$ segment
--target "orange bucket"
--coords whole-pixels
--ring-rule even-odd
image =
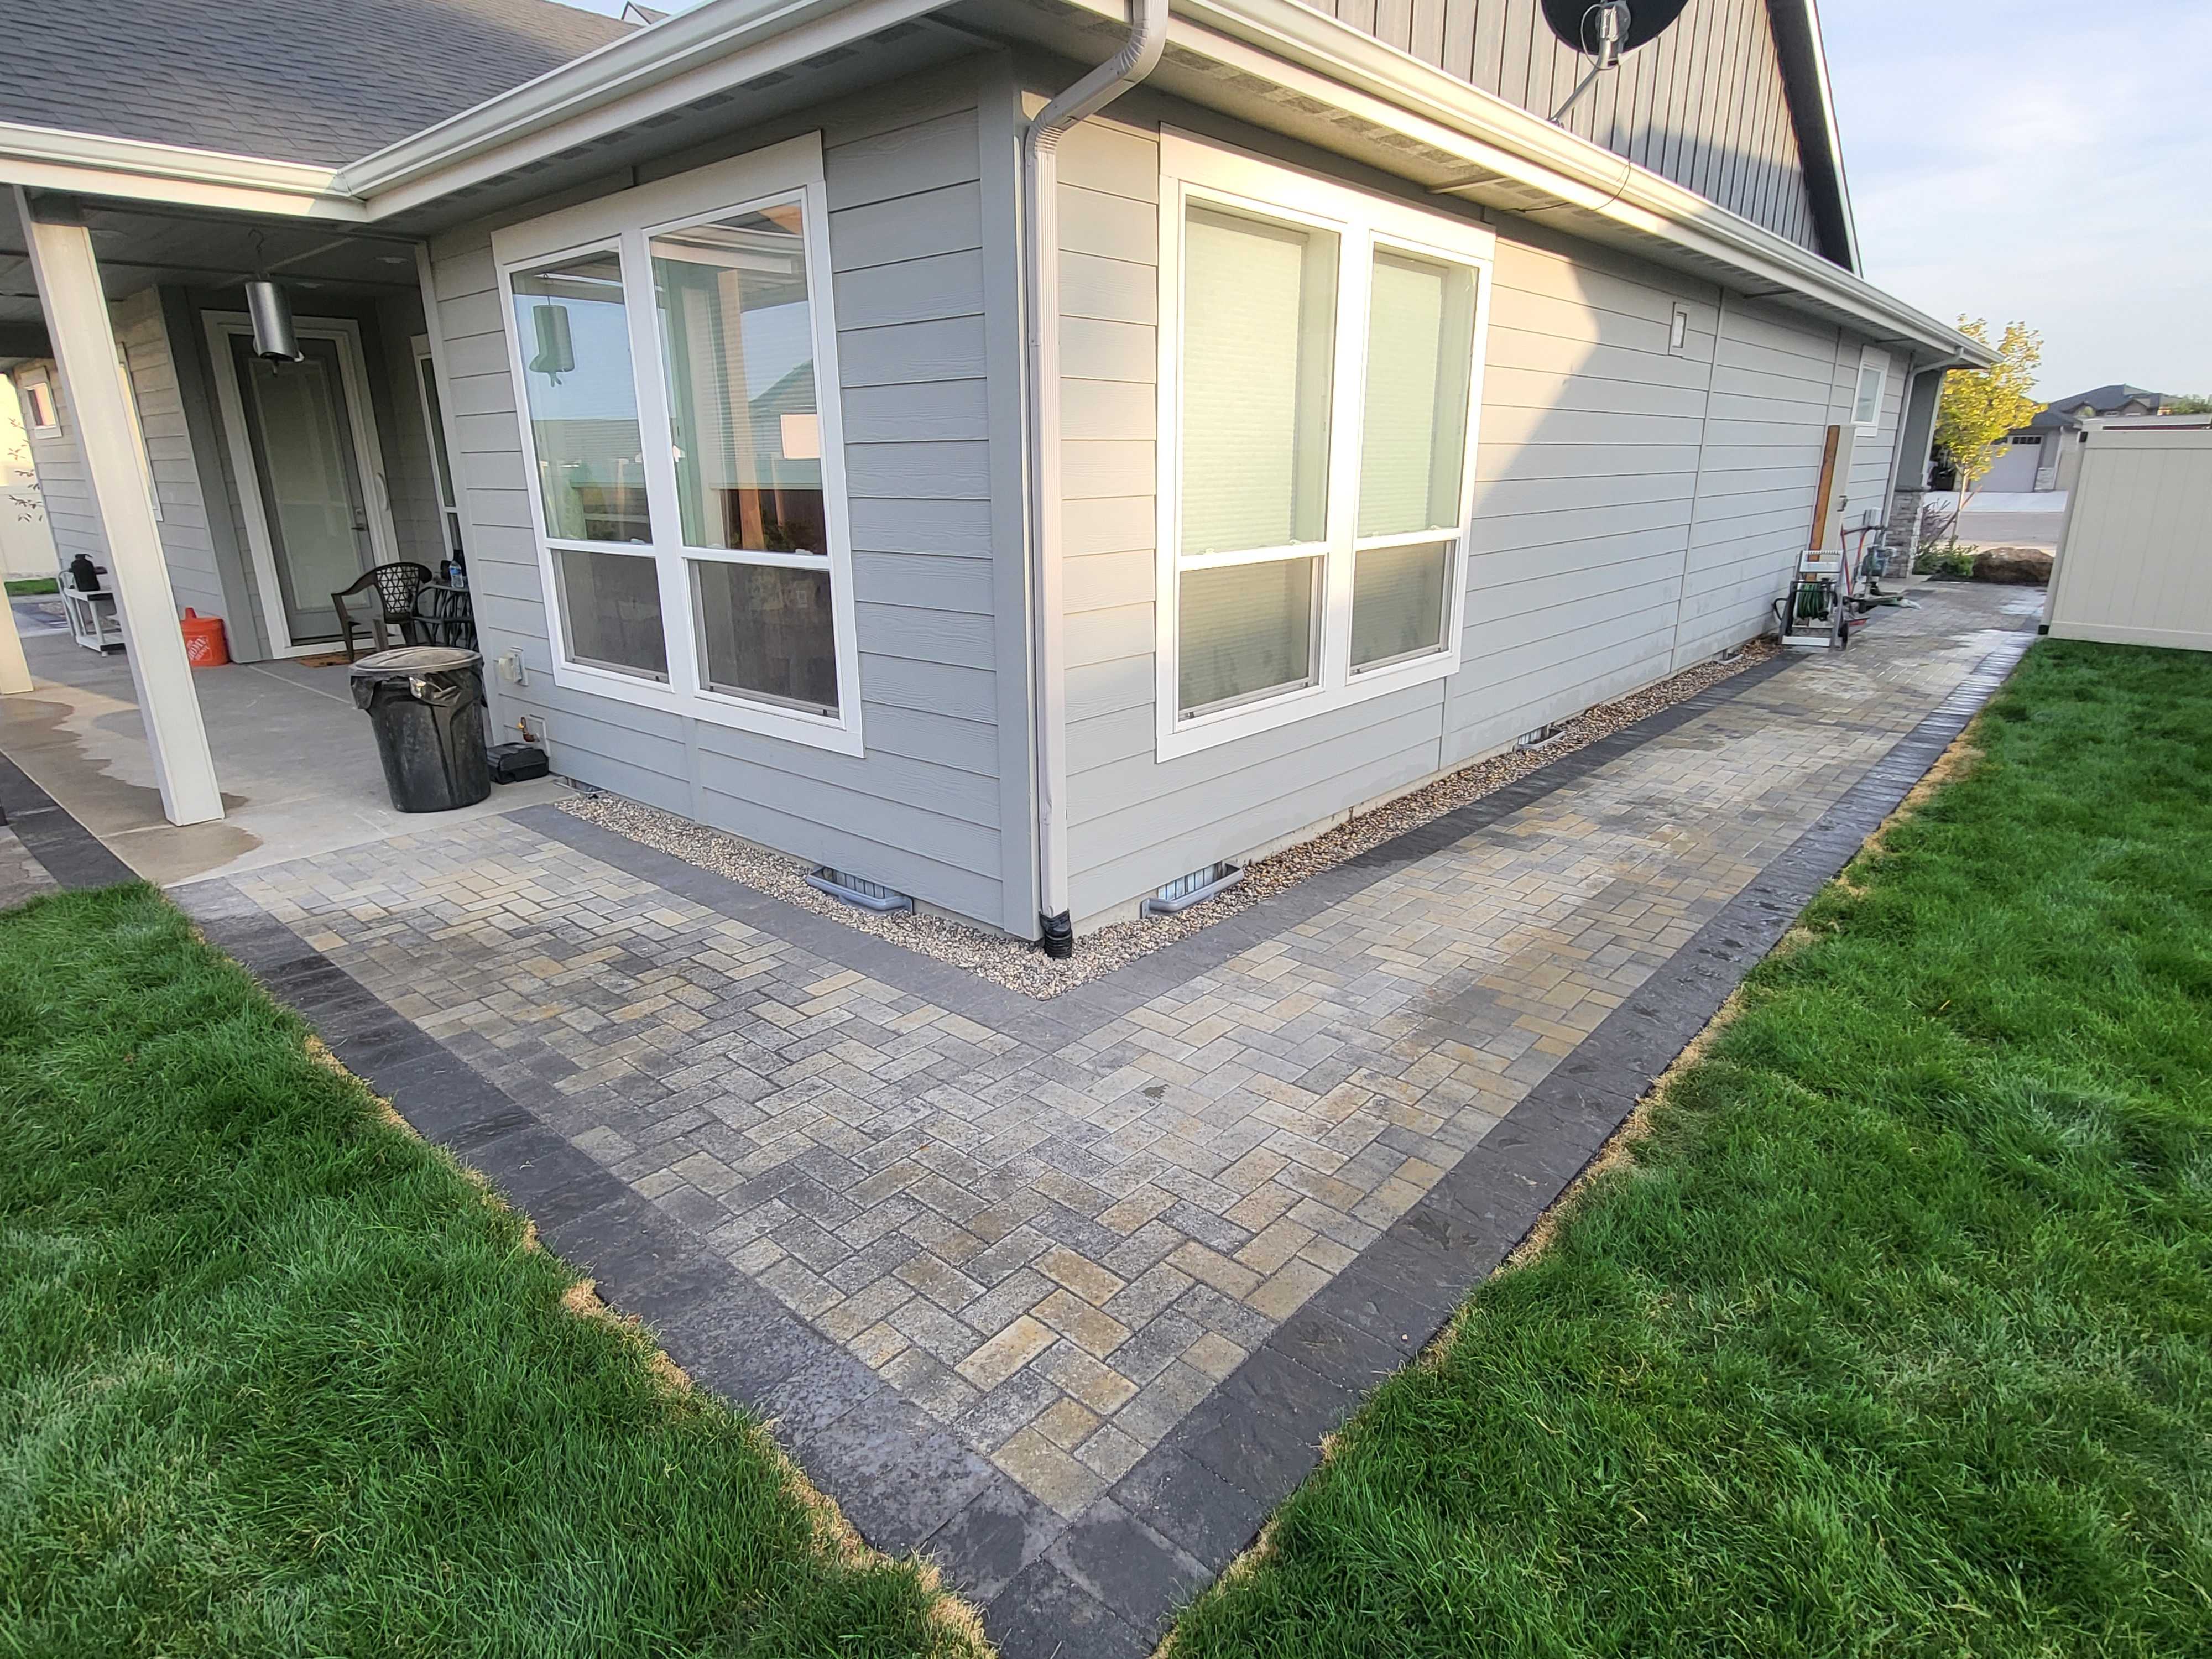
[[[181,625],[188,664],[195,668],[227,665],[231,660],[228,653],[224,626],[222,618],[200,618],[193,609],[185,608]]]

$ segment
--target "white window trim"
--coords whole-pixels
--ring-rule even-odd
[[[443,434],[431,404],[431,385],[436,381],[441,410],[448,394],[439,378],[428,334],[421,334],[410,339],[417,403],[424,425],[427,462],[430,469],[437,511],[441,520],[441,538],[448,559],[463,556],[462,522],[459,499],[459,483],[451,474],[450,459],[454,452],[449,440],[442,450],[448,465],[441,467],[439,445]]]
[[[61,424],[57,390],[48,372],[41,367],[24,369],[17,377],[18,388],[25,394],[27,424],[30,430],[43,432],[58,432]],[[46,419],[40,420],[36,417],[42,405]]]
[[[502,332],[507,349],[556,684],[576,690],[852,756],[864,754],[860,671],[826,195],[818,131],[502,228],[493,234]],[[814,346],[839,704],[835,718],[707,690],[698,659],[689,562],[701,560],[819,568],[813,556],[690,548],[683,542],[657,306],[653,303],[648,245],[653,236],[774,200],[800,201]],[[669,672],[665,684],[572,661],[567,653],[551,539],[544,519],[512,283],[515,273],[567,254],[610,248],[619,250],[653,538],[648,544],[608,544],[562,539],[563,545],[656,560]]]
[[[1863,348],[1853,384],[1852,418],[1860,436],[1874,436],[1879,434],[1886,398],[1891,363],[1888,353],[1869,344]],[[1871,420],[1858,420],[1859,389],[1864,371],[1869,365],[1877,368],[1880,373],[1874,399],[1874,412]]]
[[[1170,128],[1161,133],[1155,623],[1156,757],[1161,763],[1278,728],[1310,716],[1449,677],[1462,667],[1472,509],[1496,242],[1495,234],[1475,223],[1376,196]],[[1186,204],[1194,197],[1283,221],[1311,222],[1340,237],[1329,447],[1330,479],[1324,540],[1297,548],[1180,556],[1182,246]],[[1364,538],[1356,535],[1372,252],[1377,243],[1474,269],[1477,287],[1468,422],[1457,531]],[[1313,684],[1183,719],[1178,710],[1179,577],[1185,571],[1262,560],[1273,555],[1323,558],[1319,677]],[[1354,545],[1439,542],[1450,536],[1455,540],[1444,605],[1443,649],[1353,673],[1350,662]]]

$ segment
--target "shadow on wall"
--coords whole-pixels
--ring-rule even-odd
[[[610,18],[545,0],[345,0],[343,4],[306,5],[300,0],[73,0],[68,4],[9,9],[10,60],[38,70],[9,76],[9,118],[20,122],[331,166],[353,161],[634,31]]]

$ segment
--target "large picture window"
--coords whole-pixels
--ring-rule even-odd
[[[520,386],[559,683],[848,752],[861,752],[850,572],[818,137],[811,137],[600,199],[496,234],[514,371]]]
[[[1483,338],[1494,238],[1480,226],[1360,192],[1169,131],[1163,137],[1158,654],[1160,755],[1167,758],[1453,672],[1457,666]]]

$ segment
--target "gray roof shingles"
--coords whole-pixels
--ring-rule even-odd
[[[627,24],[550,0],[0,0],[0,120],[331,167],[356,160],[634,31]]]
[[[2116,410],[2132,399],[2142,399],[2154,405],[2168,400],[2170,394],[2149,391],[2124,383],[2113,383],[2069,397],[2049,398],[2046,408],[2032,421],[2031,428],[2047,429],[2069,425],[2075,410],[2087,403],[2099,411]]]

